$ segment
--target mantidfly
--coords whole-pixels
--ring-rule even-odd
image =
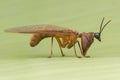
[[[91,32],[85,33],[87,32],[79,33],[78,32],[71,29],[59,27],[54,25],[40,24],[42,25],[34,25],[26,26],[15,28],[6,29],[5,31],[8,32],[21,33],[32,34],[32,36],[30,40],[30,46],[32,47],[36,46],[39,42],[45,38],[51,37],[51,45],[50,56],[48,57],[52,57],[53,51],[53,39],[54,37],[57,41],[59,45],[59,46],[62,56],[66,56],[63,53],[62,48],[66,48],[66,46],[69,50],[72,46],[73,47],[75,55],[77,58],[81,58],[81,56],[78,56],[76,52],[76,49],[75,44],[78,44],[80,50],[83,57],[88,57],[90,56],[86,56],[87,51],[91,45],[93,43],[94,39],[95,38],[100,41],[101,41],[101,34],[104,29],[105,28],[107,24],[111,22],[111,20],[110,20],[106,23],[103,25],[104,19],[103,17],[101,24],[100,23],[100,28],[99,32]],[[81,44],[80,46],[80,42],[76,39],[81,38]]]

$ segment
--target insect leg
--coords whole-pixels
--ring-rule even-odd
[[[75,45],[74,46],[74,51],[75,55],[77,58],[81,58],[82,57],[77,55]]]
[[[53,53],[53,36],[51,39],[51,48],[50,52],[51,50],[49,58],[51,58]]]
[[[86,53],[83,53],[83,51],[80,45],[79,41],[77,41],[79,47],[82,55],[87,58],[91,57],[89,56],[85,56],[84,54]]]
[[[61,48],[62,44],[59,38],[57,37],[55,37],[59,45],[59,46],[62,56],[66,56],[63,54],[62,48],[62,46]]]

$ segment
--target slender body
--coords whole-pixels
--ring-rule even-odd
[[[53,46],[53,39],[54,37],[57,41],[60,48],[60,50],[63,57],[64,55],[62,49],[63,48],[67,48],[69,49],[73,47],[74,51],[76,57],[80,58],[81,57],[77,55],[75,45],[77,43],[81,52],[82,56],[86,57],[90,57],[88,56],[86,56],[87,51],[91,45],[94,41],[94,37],[100,41],[101,41],[100,35],[101,37],[101,32],[102,32],[104,28],[111,20],[108,21],[103,27],[102,29],[102,27],[104,19],[103,17],[103,19],[100,26],[100,32],[94,33],[95,32],[91,32],[85,33],[86,32],[80,33],[79,33],[76,31],[69,29],[60,27],[53,25],[48,25],[44,24],[42,25],[38,25],[26,26],[17,28],[13,28],[5,30],[7,32],[23,33],[33,34],[32,35],[32,36],[30,40],[30,45],[31,47],[35,47],[40,41],[46,38],[52,37],[51,38],[51,49],[50,56],[48,57],[52,57],[53,51],[52,52]],[[81,44],[80,46],[80,41],[79,43],[78,38],[81,38]]]

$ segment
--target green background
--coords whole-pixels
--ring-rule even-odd
[[[0,3],[0,80],[115,80],[120,80],[120,32],[119,34],[120,28],[120,0],[32,0],[1,0]],[[80,33],[85,32],[95,32],[99,31],[99,26],[101,21],[103,17],[105,17],[105,21],[112,20],[112,22],[108,25],[107,26],[103,32],[102,37],[102,41],[101,43],[95,39],[95,40],[90,49],[89,49],[87,54],[91,56],[91,58],[83,58],[79,59],[74,56],[74,52],[72,47],[70,50],[66,49],[63,49],[64,53],[67,57],[61,57],[60,51],[58,45],[56,41],[54,41],[54,53],[53,58],[49,59],[50,58],[47,58],[50,52],[50,40],[49,38],[44,40],[37,46],[33,48],[29,47],[29,42],[31,34],[21,34],[5,33],[4,30],[8,28],[22,26],[26,25],[45,24],[52,24],[61,26],[79,31]],[[77,47],[77,52],[80,56],[81,55],[79,50]]]

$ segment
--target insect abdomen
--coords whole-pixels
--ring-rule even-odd
[[[37,45],[40,41],[46,37],[47,37],[49,36],[38,34],[33,34],[30,40],[30,46],[33,47]]]

